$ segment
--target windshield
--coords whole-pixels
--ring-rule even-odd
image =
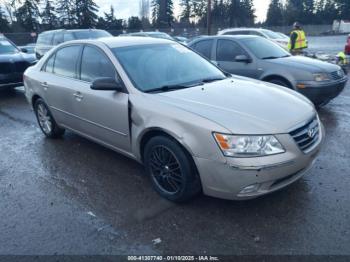
[[[133,82],[136,88],[144,92],[149,92],[153,90],[168,86],[185,86],[189,87],[194,85],[203,83],[206,80],[214,79],[219,80],[226,78],[221,71],[199,55],[185,47],[178,44],[154,44],[149,45],[126,47],[113,49],[114,53]]]
[[[3,54],[16,53],[20,51],[10,42],[6,39],[4,38],[0,38],[0,54]]]
[[[268,30],[263,30],[264,33],[271,39],[281,39],[281,36],[278,34],[272,31]]]
[[[282,48],[269,40],[262,38],[257,38],[250,38],[244,39],[242,40],[244,44],[257,58],[262,59],[274,59],[279,58],[286,57],[290,56],[290,54]]]
[[[110,37],[112,36],[111,34],[107,32],[102,30],[97,30],[99,31],[93,30],[95,31],[77,31],[73,33],[76,39],[94,39],[106,37]]]

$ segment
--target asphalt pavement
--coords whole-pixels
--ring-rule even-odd
[[[153,190],[142,166],[131,160],[68,131],[63,139],[53,140],[46,139],[39,129],[33,113],[20,90],[12,92],[0,92],[0,254],[34,255],[71,254],[87,255],[136,254],[170,254],[261,255],[265,254],[304,255],[350,255],[350,92],[349,85],[342,94],[319,112],[327,133],[321,154],[310,174],[284,190],[259,199],[242,202],[228,201],[201,196],[186,204],[177,205],[162,199]]]

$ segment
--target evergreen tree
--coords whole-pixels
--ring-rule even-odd
[[[104,17],[105,25],[104,29],[114,30],[118,30],[123,29],[123,20],[121,19],[117,19],[115,15],[115,11],[113,6],[111,5],[109,13],[104,13]]]
[[[10,30],[9,22],[6,17],[2,8],[0,4],[0,32],[9,32]]]
[[[345,20],[350,20],[350,1],[348,0],[335,0],[335,2],[338,6],[340,19]]]
[[[189,23],[192,15],[192,5],[191,0],[181,0],[180,5],[182,9],[181,16],[181,21],[184,22]]]
[[[98,17],[96,13],[98,10],[98,5],[93,1],[95,0],[76,0],[76,10],[75,8],[77,20],[77,24],[79,28],[92,28],[96,27],[97,23]]]
[[[133,16],[128,19],[128,29],[131,30],[138,30],[142,29],[142,23],[138,16]]]
[[[226,13],[227,9],[225,4],[223,0],[214,0],[212,7],[212,13],[211,11],[212,19],[212,25],[216,26],[221,28],[226,27],[227,23],[226,19]]]
[[[38,9],[39,4],[39,0],[25,0],[22,6],[18,8],[17,12],[16,13],[17,23],[26,30],[29,31],[35,31],[38,29],[39,7]]]
[[[75,0],[57,0],[57,6],[56,10],[59,16],[59,21],[62,26],[69,27],[73,27],[75,26],[77,22],[76,11]]]
[[[280,0],[272,0],[269,6],[267,14],[266,23],[269,26],[280,26],[284,25],[283,8],[283,6]]]
[[[152,0],[152,22],[154,26],[161,27],[170,27],[174,20],[173,8],[173,0]]]
[[[51,0],[46,0],[46,3],[43,10],[41,14],[42,25],[47,29],[51,29],[55,28],[58,24],[58,20],[56,15],[54,6],[52,4]]]

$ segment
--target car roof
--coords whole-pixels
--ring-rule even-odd
[[[126,47],[131,46],[147,45],[152,44],[176,44],[176,42],[170,40],[157,38],[150,38],[134,36],[124,36],[122,37],[109,37],[90,40],[77,40],[66,42],[67,43],[81,43],[79,44],[89,43],[93,44],[102,43],[106,45],[110,48]]]
[[[70,30],[62,29],[58,29],[54,30],[50,30],[41,32],[40,34],[45,34],[59,32],[77,32],[92,31],[104,31],[106,30],[98,29],[68,29]]]
[[[243,27],[239,28],[228,28],[220,31],[220,32],[235,31],[260,31],[268,30],[270,29],[258,28],[254,28]]]
[[[237,40],[248,39],[259,38],[259,36],[251,35],[218,35],[214,36],[204,36],[193,40],[190,44],[193,42],[196,42],[204,40],[213,39],[233,39]]]

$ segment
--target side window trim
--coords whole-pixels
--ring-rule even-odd
[[[43,65],[40,70],[42,72],[49,73],[53,74],[53,72],[48,72],[46,71],[47,67],[47,65],[50,59],[52,58],[54,59],[52,69],[54,68],[54,65],[56,57],[54,56],[56,56],[56,52],[54,52],[54,53],[50,55],[48,59],[47,59]]]
[[[88,83],[92,83],[81,79],[81,73],[82,63],[83,53],[86,47],[88,47],[92,48],[96,50],[108,60],[113,67],[113,68],[115,75],[116,80],[121,81],[122,83],[122,81],[117,70],[114,65],[110,58],[107,55],[100,47],[94,45],[88,44],[84,44],[79,57],[78,70],[78,80]]]

